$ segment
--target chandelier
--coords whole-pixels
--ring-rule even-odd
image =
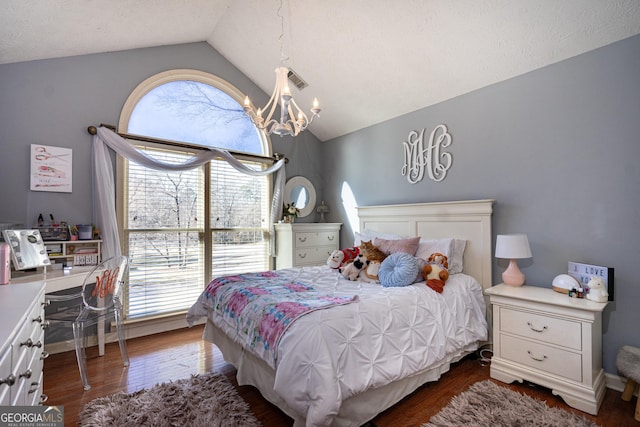
[[[275,69],[276,77],[275,87],[267,104],[262,108],[255,109],[248,96],[245,97],[243,108],[250,118],[252,122],[256,127],[270,135],[275,134],[281,136],[289,135],[294,137],[306,129],[315,117],[319,117],[320,110],[317,98],[314,98],[312,106],[310,110],[312,116],[308,116],[297,104],[293,98],[290,91],[288,82],[289,68],[282,65],[284,59],[282,42],[284,35],[284,17],[279,13],[282,6],[282,0],[278,11],[278,15],[281,19],[281,31],[280,40],[281,62],[280,67]],[[273,117],[278,105],[280,108],[280,121]],[[266,117],[262,116],[266,113]]]

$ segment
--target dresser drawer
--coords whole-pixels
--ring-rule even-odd
[[[582,350],[582,344],[581,323],[577,321],[566,320],[502,307],[500,310],[500,330],[506,332],[547,343],[553,344],[576,350]]]
[[[337,232],[327,231],[329,232],[295,232],[295,248],[307,247],[311,247],[331,245],[333,244],[337,245],[339,237]]]
[[[294,266],[311,265],[325,265],[329,256],[336,248],[332,246],[325,246],[323,247],[315,247],[295,249]]]
[[[569,379],[578,382],[582,382],[582,359],[581,354],[579,354],[508,335],[500,335],[500,354],[499,356],[510,361]]]

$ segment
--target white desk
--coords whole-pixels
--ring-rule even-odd
[[[74,267],[67,269],[48,270],[46,273],[25,274],[18,272],[12,272],[12,278],[9,285],[18,285],[28,283],[37,284],[41,284],[45,286],[45,294],[76,287],[82,286],[87,273],[96,266],[85,266],[81,267]],[[101,320],[98,325],[97,337],[100,356],[104,355],[104,347],[105,343],[104,332],[104,320]]]
[[[46,274],[40,273],[25,274],[20,272],[12,272],[12,276],[10,284],[35,283],[41,283],[45,285],[45,293],[49,293],[81,286],[86,275],[94,266],[87,266],[85,267],[74,267],[67,269],[58,269],[54,270],[48,269]]]

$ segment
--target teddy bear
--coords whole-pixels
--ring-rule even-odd
[[[586,297],[588,299],[595,302],[606,302],[608,299],[608,292],[606,291],[604,283],[602,279],[594,276],[587,284],[588,290]]]
[[[448,258],[443,253],[433,253],[428,257],[426,265],[422,269],[422,275],[428,286],[437,292],[442,293],[446,282],[449,278],[448,265]]]
[[[338,269],[343,276],[349,280],[353,281],[357,280],[361,271],[368,265],[368,261],[363,254],[358,254],[356,258],[351,262],[347,263]]]
[[[358,255],[360,251],[358,247],[354,247],[350,248],[346,248],[341,250],[334,250],[330,255],[326,263],[330,268],[334,269],[338,269],[344,265],[352,261]]]

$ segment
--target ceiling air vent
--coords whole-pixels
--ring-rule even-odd
[[[307,87],[308,85],[294,70],[290,69],[289,69],[287,77],[299,90],[301,90]]]

